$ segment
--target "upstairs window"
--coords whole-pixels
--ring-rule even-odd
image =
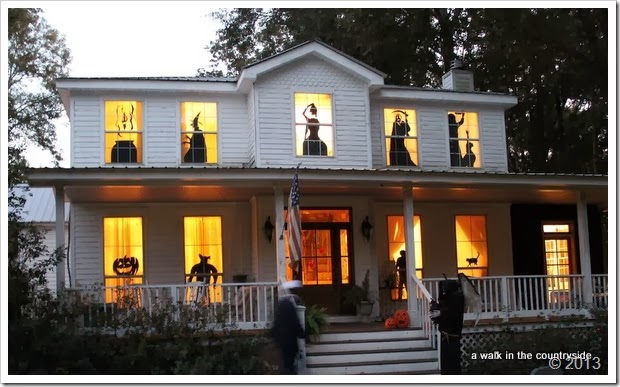
[[[136,101],[105,101],[104,105],[105,113],[104,125],[105,135],[105,164],[122,163],[142,163],[142,139],[143,133],[142,102]]]
[[[477,113],[465,112],[458,112],[450,111],[448,115],[449,146],[450,158],[450,167],[466,167],[481,168],[480,144],[478,122],[478,117]]]
[[[417,132],[416,117],[415,110],[395,108],[386,108],[384,111],[384,129],[386,141],[387,166],[412,166],[414,167],[418,165],[418,153]]]
[[[295,117],[295,147],[297,156],[320,156],[325,157],[334,155],[334,141],[332,107],[332,96],[328,94],[304,93],[294,93]]]
[[[181,156],[183,163],[196,164],[214,164],[218,162],[217,120],[217,104],[204,102],[181,102]]]

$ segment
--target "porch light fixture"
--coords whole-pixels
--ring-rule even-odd
[[[268,217],[264,224],[264,232],[266,237],[270,244],[272,242],[273,234],[275,228],[270,219],[270,216],[268,216]]]
[[[362,235],[367,239],[365,240],[369,241],[371,232],[371,230],[373,227],[373,226],[369,221],[368,217],[367,215],[361,225],[361,229]]]

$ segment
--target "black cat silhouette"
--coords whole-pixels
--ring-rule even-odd
[[[189,163],[204,163],[206,160],[206,145],[204,135],[200,129],[198,119],[199,119],[200,111],[194,118],[192,123],[192,127],[195,132],[192,137],[186,136],[189,141],[183,143],[190,143],[190,147],[184,156],[184,162]]]
[[[478,262],[478,259],[480,255],[480,253],[478,250],[477,255],[476,257],[465,258],[468,263],[467,267],[468,266],[471,266],[472,264],[476,266],[477,266]]]

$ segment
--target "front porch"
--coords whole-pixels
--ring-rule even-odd
[[[95,287],[67,289],[74,297],[78,296],[84,308],[84,326],[111,327],[117,317],[139,312],[145,316],[163,312],[171,314],[173,320],[183,319],[189,323],[199,323],[214,329],[267,329],[270,325],[278,295],[278,284],[274,282],[253,282],[249,283],[237,283],[161,285],[138,284],[121,287]],[[584,275],[552,276],[498,276],[471,279],[481,295],[483,303],[479,324],[489,325],[532,318],[554,319],[566,316],[589,316],[588,307],[606,308],[608,304],[608,275],[591,275],[593,293],[586,294],[583,287]],[[437,333],[428,316],[430,300],[438,298],[440,278],[418,279],[414,279],[416,297],[413,309],[409,308],[407,300],[397,301],[380,299],[374,316],[377,320],[399,309],[410,309],[412,327],[424,328],[425,333],[429,339]],[[470,311],[466,311],[464,318],[467,326],[478,316]],[[355,321],[355,316],[349,316],[348,320]]]

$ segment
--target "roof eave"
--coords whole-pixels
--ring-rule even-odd
[[[396,89],[382,88],[374,94],[373,98],[384,99],[403,99],[420,101],[438,103],[436,102],[451,104],[475,103],[489,105],[495,105],[503,108],[508,109],[516,105],[518,101],[517,97],[509,95],[461,92],[455,91],[446,91],[434,89],[424,90],[416,90]]]

